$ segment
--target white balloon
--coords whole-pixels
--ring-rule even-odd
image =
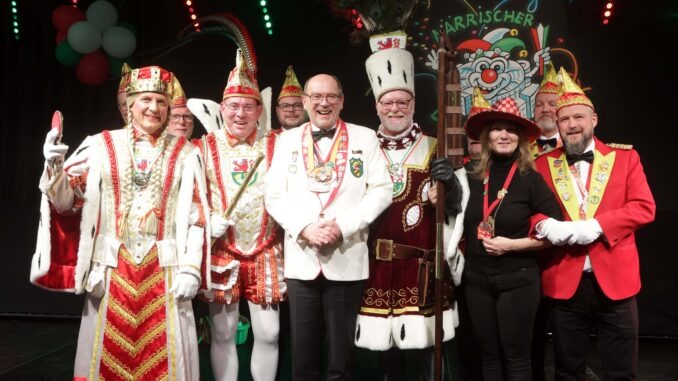
[[[68,30],[67,39],[72,48],[77,52],[84,54],[88,54],[94,52],[100,47],[102,39],[101,32],[93,25],[87,21],[80,21],[73,24]]]
[[[117,58],[124,58],[130,56],[134,51],[136,47],[136,39],[133,33],[126,28],[119,26],[115,26],[110,28],[104,33],[102,43],[103,49],[111,56]]]
[[[117,23],[118,13],[115,7],[110,2],[103,0],[98,0],[92,3],[91,3],[86,12],[86,19],[99,29],[102,33],[104,32]]]

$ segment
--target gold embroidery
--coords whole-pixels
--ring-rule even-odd
[[[120,361],[105,350],[102,354],[102,359],[103,363],[122,378],[130,381],[142,379],[146,373],[160,362],[167,358],[167,351],[165,347],[161,347],[139,367],[133,370],[124,365]]]
[[[126,321],[132,326],[136,328],[159,308],[164,307],[164,295],[160,295],[137,314],[135,314],[129,311],[115,300],[110,300],[110,309],[120,317]]]
[[[105,334],[132,357],[136,357],[140,350],[141,350],[152,341],[163,334],[166,328],[166,324],[163,322],[159,322],[141,337],[136,341],[129,338],[122,332],[118,331],[113,325],[108,325],[105,330]]]
[[[155,244],[153,247],[144,258],[141,263],[137,265],[134,260],[131,254],[127,249],[121,250],[119,252],[122,259],[129,264],[134,267],[136,271],[141,270],[150,264],[158,257],[158,252],[157,247]]]
[[[168,368],[172,371],[172,380],[177,380],[176,357],[176,328],[175,321],[176,313],[175,298],[167,293],[167,297],[168,311],[172,311],[167,314],[166,318],[169,325],[169,331],[167,339],[168,341],[167,346],[169,347],[170,353]],[[170,271],[166,271],[168,282],[168,289],[171,289],[173,282],[173,273]]]
[[[162,272],[158,272],[140,284],[132,284],[132,282],[126,279],[117,272],[113,272],[111,275],[111,281],[117,284],[124,289],[131,295],[133,299],[137,300],[147,292],[151,288],[164,279],[164,275]]]
[[[633,148],[633,145],[628,144],[612,143],[607,143],[608,146],[615,149],[630,150]]]

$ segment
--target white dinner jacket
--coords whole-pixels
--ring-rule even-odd
[[[284,249],[284,271],[286,279],[313,280],[322,272],[328,280],[349,281],[367,279],[369,274],[367,238],[370,224],[390,205],[392,198],[392,182],[387,172],[385,160],[379,150],[379,142],[374,131],[365,127],[346,123],[348,135],[347,165],[343,180],[335,198],[323,211],[324,219],[335,218],[343,236],[343,241],[337,246],[320,250],[312,247],[300,239],[300,233],[307,225],[319,221],[322,206],[317,194],[308,190],[308,178],[302,151],[302,134],[306,125],[283,132],[278,140],[272,163],[265,178],[265,203],[267,211],[285,230]]]

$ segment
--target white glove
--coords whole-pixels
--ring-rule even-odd
[[[192,299],[197,293],[199,286],[199,279],[195,276],[191,274],[185,273],[179,273],[176,277],[173,285],[169,291],[171,293],[174,295],[175,299],[185,300]]]
[[[47,133],[43,149],[43,154],[45,159],[50,166],[54,165],[59,166],[64,163],[65,155],[68,150],[68,146],[60,143],[55,145],[59,133],[57,129],[53,128]]]
[[[211,214],[210,220],[211,226],[211,234],[212,238],[218,238],[224,235],[229,227],[234,225],[234,220],[226,219],[217,214]]]
[[[580,245],[587,245],[593,242],[600,237],[602,233],[602,229],[600,225],[596,219],[590,219],[588,220],[584,220],[576,221],[572,222],[573,228],[573,234],[568,241],[569,245],[579,244]]]
[[[91,295],[97,298],[103,297],[105,290],[105,266],[101,265],[97,263],[94,263],[91,269],[85,288]]]
[[[560,221],[550,218],[549,219],[542,221],[537,224],[538,238],[545,238],[555,245],[561,246],[569,243],[574,234],[574,227],[572,221]]]

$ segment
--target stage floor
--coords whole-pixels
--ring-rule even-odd
[[[0,317],[0,380],[71,380],[80,319],[48,318]],[[678,380],[678,340],[662,339],[640,339],[638,381],[667,381]],[[382,375],[377,366],[378,360],[375,352],[357,349],[357,360],[356,375],[357,380],[381,380]],[[287,336],[283,330],[281,334],[281,360],[279,365],[278,380],[291,380],[290,369],[290,357]],[[240,360],[240,372],[238,380],[250,380],[249,365],[249,357],[251,353],[252,337],[250,330],[247,342],[237,347]],[[200,345],[201,379],[205,381],[213,380],[210,366],[209,349],[207,345]],[[553,356],[551,343],[547,341],[545,368],[548,380],[552,379],[553,371]],[[595,355],[590,360],[589,380],[597,380],[601,374],[599,361]],[[407,360],[402,380],[416,380],[414,365]],[[460,380],[454,370],[448,373],[447,380]],[[456,349],[453,341],[448,347],[451,353]]]

